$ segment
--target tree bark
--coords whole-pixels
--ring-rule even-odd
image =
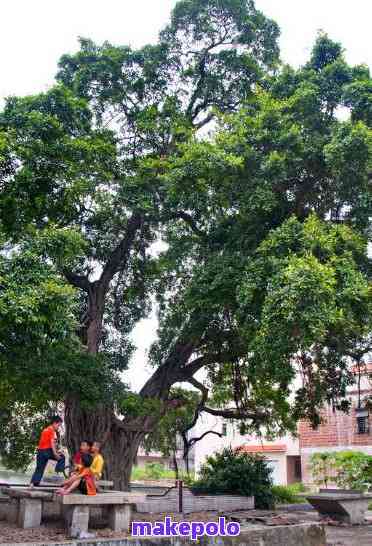
[[[144,430],[138,424],[138,430],[127,430],[117,424],[117,419],[110,408],[102,407],[89,411],[82,408],[78,400],[71,398],[65,402],[65,415],[66,439],[70,455],[78,451],[81,440],[96,441],[102,442],[102,453],[105,461],[104,472],[104,478],[113,480],[115,490],[129,491],[132,468],[135,461],[138,449],[145,436]]]
[[[126,418],[122,421],[115,415],[113,406],[97,407],[92,410],[84,409],[76,398],[68,397],[65,401],[65,418],[67,446],[71,455],[78,451],[81,440],[98,441],[102,443],[102,452],[105,459],[104,477],[114,480],[114,488],[121,490],[128,490],[132,468],[140,445],[146,434],[154,428],[160,416],[148,416],[137,418]],[[65,276],[70,283],[86,292],[88,299],[88,306],[81,332],[81,338],[89,354],[94,355],[98,354],[101,342],[103,319],[106,298],[112,278],[121,268],[125,268],[129,258],[129,253],[137,232],[141,228],[142,220],[139,215],[133,215],[128,224],[127,234],[113,251],[98,281],[91,282],[85,277],[66,271]],[[140,395],[144,398],[155,398],[164,402],[164,411],[171,386],[178,381],[182,381],[191,376],[205,364],[204,359],[197,359],[188,365],[189,360],[195,349],[194,343],[182,341],[182,335],[167,359],[154,373],[141,390]]]

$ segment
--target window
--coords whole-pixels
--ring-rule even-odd
[[[369,432],[369,411],[365,408],[361,407],[359,403],[359,405],[355,411],[356,420],[357,426],[357,434],[368,434]]]
[[[360,434],[368,434],[369,432],[369,426],[368,417],[366,416],[360,416],[362,417],[357,417],[357,433]]]
[[[223,436],[227,436],[227,423],[223,423],[222,426],[222,434]]]
[[[295,459],[294,470],[294,475],[295,479],[301,480],[302,476],[301,458],[300,457],[296,457]]]

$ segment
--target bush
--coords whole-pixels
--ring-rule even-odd
[[[320,486],[328,487],[328,483],[335,480],[335,452],[322,452],[320,453],[315,453],[311,456],[310,461],[310,466],[311,472],[314,478],[315,483]]]
[[[145,475],[147,479],[152,479],[156,480],[161,478],[164,474],[165,473],[165,469],[163,465],[159,463],[147,463],[145,466]]]
[[[301,493],[305,493],[306,489],[302,483],[296,483],[287,486],[277,485],[272,487],[272,491],[274,498],[275,503],[280,504],[293,504],[298,503],[304,500],[298,496]]]
[[[234,451],[230,448],[225,448],[220,452],[208,457],[200,472],[200,477],[195,482],[193,488],[199,492],[212,493],[238,494],[248,496],[255,496],[255,508],[266,509],[274,507],[274,498],[272,492],[272,480],[271,476],[272,470],[265,459],[259,456],[251,455]]]
[[[352,451],[344,451],[336,454],[335,459],[336,482],[339,487],[344,488],[366,491],[372,487],[372,457],[362,452]]]
[[[148,463],[143,467],[133,467],[131,478],[133,480],[155,480],[163,478],[166,479],[171,479],[175,478],[175,471],[165,469],[163,465],[159,463]]]
[[[372,487],[372,457],[362,452],[354,451],[344,451],[340,452],[330,452],[316,453],[311,457],[310,464],[311,470],[315,478],[315,484],[327,486],[331,481],[341,488],[352,489],[366,491]]]

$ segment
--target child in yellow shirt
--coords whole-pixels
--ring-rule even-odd
[[[104,460],[100,452],[101,445],[100,442],[95,441],[92,445],[91,452],[93,459],[92,466],[91,464],[90,469],[94,476],[96,480],[100,480],[102,477],[103,468],[104,464]]]

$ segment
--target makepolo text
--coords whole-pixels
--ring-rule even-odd
[[[236,536],[240,534],[240,524],[236,522],[232,522],[226,523],[225,517],[219,517],[218,522],[198,522],[190,521],[172,522],[172,518],[167,516],[163,521],[153,522],[132,522],[132,536],[147,536],[170,537],[174,536],[183,537],[189,537],[194,540],[201,536]]]

